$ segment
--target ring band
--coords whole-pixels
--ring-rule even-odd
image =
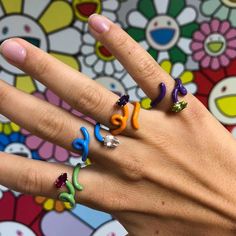
[[[150,105],[152,106],[150,107],[154,107],[155,106],[162,101],[163,97],[164,98],[166,94],[166,86],[162,81],[159,86],[160,88],[160,93],[158,97],[154,100],[152,101]]]
[[[69,202],[72,208],[74,208],[76,203],[75,200],[75,189],[79,190],[77,191],[81,191],[84,189],[82,185],[78,183],[78,175],[81,168],[80,164],[76,165],[73,171],[72,179],[73,185],[67,178],[67,173],[64,173],[59,176],[56,180],[54,184],[55,184],[56,188],[58,188],[58,189],[66,185],[68,192],[64,192],[60,193],[58,197],[59,199],[60,200],[64,202]]]
[[[80,129],[84,137],[84,140],[80,138],[78,138],[74,139],[72,143],[72,147],[76,150],[77,150],[81,151],[82,149],[82,160],[84,163],[87,159],[89,151],[90,136],[88,131],[85,127],[81,127]]]
[[[112,135],[116,135],[120,134],[126,127],[127,125],[128,115],[129,117],[128,105],[126,105],[121,107],[123,112],[123,116],[119,114],[116,114],[112,115],[111,120],[111,124],[116,126],[120,126],[116,129],[111,130]]]
[[[185,108],[187,107],[187,102],[183,101],[185,100],[179,101],[178,98],[178,93],[179,93],[183,96],[185,96],[187,94],[187,90],[183,85],[181,79],[177,78],[176,80],[175,78],[176,84],[176,85],[172,93],[172,99],[174,104],[173,105],[171,110],[176,113],[181,111]]]
[[[117,147],[120,143],[118,139],[118,138],[114,137],[116,136],[111,135],[107,135],[104,137],[102,137],[102,135],[100,133],[101,126],[100,123],[96,123],[94,130],[94,134],[96,138],[99,142],[103,143],[104,145],[105,146],[109,148],[113,148]]]

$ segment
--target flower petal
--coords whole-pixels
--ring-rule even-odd
[[[203,4],[202,2],[201,8],[203,13],[207,15],[211,15],[214,14],[214,13],[221,4],[221,1],[219,0],[209,0],[205,1]]]
[[[26,144],[29,148],[34,150],[35,149],[36,149],[44,142],[43,139],[40,138],[34,135],[29,135],[26,139],[25,144],[26,142]]]
[[[217,19],[213,19],[210,23],[211,31],[214,32],[218,32],[218,30],[220,26],[220,21]]]
[[[218,57],[213,57],[211,61],[211,65],[212,69],[216,70],[219,69],[220,66],[219,59]]]
[[[173,78],[177,78],[181,76],[180,75],[184,72],[184,65],[181,63],[176,63],[172,66],[172,70],[171,75]]]
[[[4,10],[5,8],[5,12],[8,14],[15,13],[20,13],[22,8],[22,4],[23,0],[14,0],[14,3],[13,1],[5,0],[1,0],[1,5],[2,3]]]
[[[222,66],[227,66],[230,62],[231,61],[227,58],[229,57],[226,57],[224,54],[219,57],[220,63]]]
[[[71,7],[69,4],[69,3],[62,1],[53,1],[51,4],[44,13],[39,20],[39,21],[42,25],[47,33],[61,29],[71,24],[71,23],[73,19],[73,12]],[[62,15],[62,11],[63,13],[63,18]]]
[[[204,41],[206,37],[201,31],[198,31],[194,33],[193,36],[194,40],[196,41],[203,42]]]
[[[230,59],[232,59],[236,57],[236,50],[231,49],[227,49],[225,53]]]
[[[58,106],[60,105],[60,100],[61,100],[55,93],[48,89],[47,88],[46,94],[47,100],[52,104]]]
[[[235,14],[236,16],[236,9],[232,9],[229,16],[229,19],[232,24],[232,26],[236,27],[236,19]]]
[[[69,157],[69,152],[63,148],[59,146],[56,146],[54,156],[55,154],[55,159],[61,162],[62,162],[66,161]]]
[[[185,38],[180,38],[179,42],[178,43],[179,48],[183,50],[186,54],[191,54],[190,43],[191,43],[191,39]]]
[[[220,26],[219,33],[224,34],[230,29],[230,23],[227,21],[223,21]]]
[[[146,25],[147,27],[148,21],[141,13],[137,11],[135,11],[131,12],[128,16],[128,21],[130,25],[134,27],[141,28],[145,29]]]
[[[114,11],[118,9],[119,5],[118,1],[116,0],[111,0],[107,1],[102,1],[102,9],[105,10],[110,10]]]
[[[231,39],[235,39],[236,37],[236,29],[234,28],[233,28],[229,30],[225,36],[227,40]]]
[[[161,14],[165,14],[167,11],[167,9],[169,5],[169,0],[154,0],[154,5],[157,13]]]
[[[204,47],[203,43],[198,42],[194,41],[193,42],[191,45],[191,49],[195,51],[202,50],[204,49]]]
[[[179,24],[180,26],[181,24],[181,26],[189,23],[194,21],[195,20],[197,15],[195,10],[191,7],[188,7],[184,8],[182,12],[178,15],[177,19],[176,19]]]
[[[227,7],[222,5],[217,11],[216,11],[214,16],[222,20],[223,20],[227,19],[229,12],[229,8]]]
[[[22,75],[18,75],[15,79],[16,83],[16,88],[17,88],[28,93],[32,93],[36,91],[36,88],[34,83],[31,77],[27,75],[23,76]]]
[[[207,67],[210,65],[211,57],[209,56],[205,56],[201,62],[201,65],[206,68]]]
[[[55,145],[47,141],[45,141],[43,145],[40,147],[38,151],[40,156],[44,159],[48,159],[52,157],[53,153],[53,146]]]
[[[71,28],[68,27],[64,29],[56,32],[49,35],[50,50],[52,51],[59,52],[67,54],[76,54],[80,51],[79,50],[81,43],[81,33],[73,28]]]
[[[211,33],[211,29],[210,28],[209,23],[204,22],[204,23],[201,24],[200,28],[202,32],[203,33],[207,36]]]
[[[45,0],[41,1],[37,0],[24,0],[24,8],[23,12],[27,15],[29,15],[37,19],[39,16],[47,6],[50,2],[50,0]]]

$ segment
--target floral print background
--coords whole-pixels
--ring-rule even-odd
[[[174,78],[179,77],[190,93],[194,94],[209,110],[232,134],[236,139],[236,4],[235,0],[98,0],[0,0],[0,42],[10,37],[20,37],[37,46],[77,70],[81,71],[116,94],[128,93],[133,101],[140,101],[143,108],[148,108],[150,101],[112,54],[99,42],[94,39],[88,31],[88,16],[94,13],[103,14],[118,24],[152,55],[155,60]],[[20,236],[43,235],[52,236],[72,235],[95,236],[126,236],[126,230],[108,214],[91,209],[79,204],[72,210],[68,204],[59,201],[38,196],[27,196],[0,185],[0,235],[5,236],[13,235]],[[27,158],[55,162],[63,162],[73,165],[81,161],[78,156],[58,146],[37,137],[0,114],[0,150]],[[37,81],[10,65],[0,55],[0,78],[17,88],[60,107],[84,119],[91,119],[74,110],[51,91]]]

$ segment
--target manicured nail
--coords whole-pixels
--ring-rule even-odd
[[[97,14],[94,14],[89,17],[89,21],[88,21],[90,26],[98,33],[103,33],[109,31],[110,27],[110,23],[111,24],[109,20],[102,16]]]
[[[18,63],[22,63],[24,60],[26,56],[26,52],[25,48],[23,48],[20,44],[15,41],[11,39],[8,39],[3,42],[0,47],[1,54],[7,59],[13,62]]]

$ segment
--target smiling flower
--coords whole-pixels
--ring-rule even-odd
[[[19,37],[24,39],[43,50],[50,53],[53,56],[76,69],[79,68],[78,62],[72,55],[77,54],[80,46],[80,32],[70,25],[73,20],[73,12],[70,4],[65,1],[60,0],[58,1],[51,1],[47,0],[43,1],[35,1],[33,8],[27,1],[15,0],[14,3],[11,1],[0,1],[0,42],[12,37]],[[33,92],[37,89],[42,91],[46,90],[44,86],[38,82],[33,80],[23,72],[17,68],[11,65],[0,55],[1,66],[0,64],[0,77],[4,78],[9,83],[29,93]],[[63,17],[61,17],[61,13],[63,10]]]
[[[213,16],[220,19],[220,20],[224,20],[228,19],[232,24],[234,26],[236,26],[236,0],[205,0],[207,1],[202,1],[201,9],[203,13],[204,14],[208,16]]]
[[[229,21],[222,21],[221,23],[219,19],[214,19],[213,21],[207,22],[202,23],[199,31],[195,32],[193,36],[193,41],[191,46],[193,53],[193,59],[198,62],[199,62],[201,66],[205,68],[209,67],[212,69],[218,69],[222,66],[228,66],[232,59],[236,58],[236,29],[231,28]]]
[[[236,126],[236,74],[235,70],[236,64],[236,59],[229,64],[228,68],[221,68],[218,70],[212,70],[208,68],[204,69],[203,67],[201,70],[194,72],[195,82],[197,84],[198,88],[196,95],[199,100],[208,108],[215,117],[231,131],[232,127]]]
[[[185,1],[181,0],[180,1],[158,0],[154,1],[150,0],[139,0],[138,5],[138,11],[135,10],[128,15],[128,23],[131,27],[127,29],[128,33],[137,41],[159,62],[165,59],[170,59],[174,62],[179,61],[186,62],[186,55],[191,54],[190,45],[192,34],[198,27],[193,21],[196,19],[196,11],[191,7],[186,7]]]

